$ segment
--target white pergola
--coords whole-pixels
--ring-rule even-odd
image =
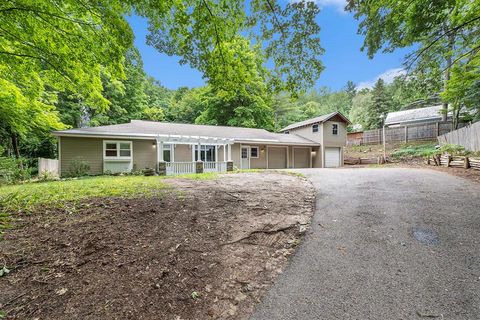
[[[201,145],[213,145],[217,147],[219,146],[223,146],[223,151],[224,155],[223,159],[227,161],[231,161],[231,146],[234,142],[234,139],[213,137],[201,136],[175,135],[157,135],[156,140],[157,146],[157,163],[164,161],[164,144],[174,145],[181,144],[188,145],[192,145],[192,163],[194,160],[194,145],[198,146],[197,155],[197,159],[201,159]]]

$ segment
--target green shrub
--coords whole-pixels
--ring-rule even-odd
[[[17,159],[10,157],[0,157],[0,184],[10,184],[22,181],[30,178],[31,174],[31,169],[26,165],[26,161],[23,159]]]
[[[439,149],[439,153],[446,153],[452,155],[468,155],[469,153],[470,152],[466,151],[464,147],[459,145],[451,144],[445,144]]]
[[[78,158],[71,161],[69,170],[68,171],[67,176],[70,177],[80,177],[87,176],[89,172],[90,168],[90,166],[88,162],[84,160]]]
[[[38,181],[42,182],[58,180],[59,178],[55,175],[48,171],[42,171],[38,176]]]
[[[396,151],[391,154],[392,157],[395,158],[399,159],[407,157],[423,157],[431,155],[437,153],[438,151],[435,144],[429,143],[430,144],[412,145],[407,145]]]

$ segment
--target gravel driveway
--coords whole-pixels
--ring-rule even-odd
[[[258,307],[252,319],[383,319],[480,319],[480,185],[443,173],[420,169],[396,168],[344,168],[299,170],[308,176],[317,189],[317,210],[305,239],[286,269]]]

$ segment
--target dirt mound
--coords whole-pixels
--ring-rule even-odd
[[[9,319],[195,319],[221,318],[244,319],[252,312],[255,304],[282,269],[288,256],[296,245],[313,211],[313,191],[309,183],[302,179],[286,174],[267,173],[257,174],[256,173],[225,175],[215,180],[171,180],[172,188],[161,197],[134,199],[92,199],[81,203],[75,214],[58,209],[39,209],[35,214],[23,217],[22,226],[5,234],[4,240],[0,242],[0,263],[5,263],[11,272],[0,279],[0,310],[7,313]]]

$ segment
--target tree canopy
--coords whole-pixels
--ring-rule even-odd
[[[443,76],[443,97],[445,104],[445,115],[448,102],[453,109],[465,107],[474,108],[473,111],[479,116],[478,105],[474,107],[469,102],[470,94],[463,94],[473,88],[480,78],[478,55],[480,51],[480,2],[467,0],[445,1],[400,0],[396,1],[382,0],[374,1],[358,0],[349,0],[347,8],[355,13],[355,17],[360,20],[359,33],[366,35],[362,49],[367,51],[368,56],[372,57],[378,51],[390,52],[398,48],[414,46],[419,48],[405,58],[406,69],[410,70],[414,68],[430,74],[431,78]],[[467,82],[461,79],[464,74],[469,74]]]

